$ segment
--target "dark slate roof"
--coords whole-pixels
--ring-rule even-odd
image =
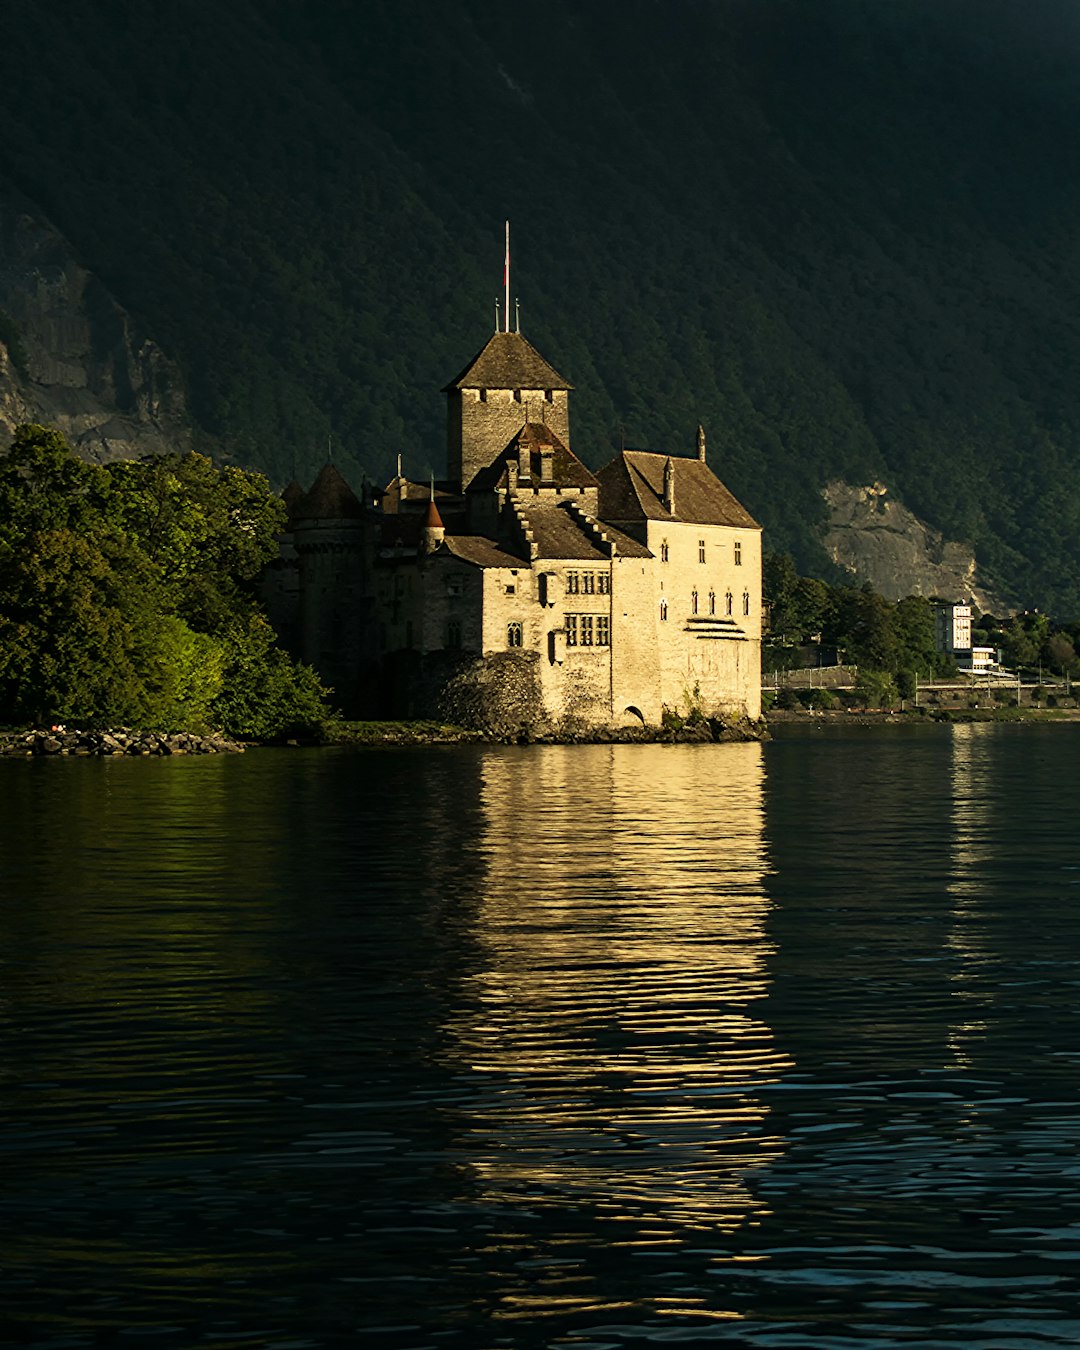
[[[569,511],[564,503],[519,502],[519,512],[526,522],[538,547],[540,559],[606,560],[606,555],[582,523]]]
[[[655,555],[643,544],[601,518],[596,522],[602,530],[615,545],[618,556],[650,558]]]
[[[403,476],[392,479],[383,490],[381,496],[384,511],[388,513],[404,509],[425,510],[432,491],[430,481],[410,480]],[[435,480],[435,495],[437,502],[461,496],[447,480]]]
[[[665,520],[756,529],[760,527],[704,462],[696,458],[677,457],[642,451],[624,451],[597,473],[600,486],[600,515],[606,519],[629,521],[644,519]],[[670,459],[674,472],[675,514],[670,516],[663,503],[665,465]]]
[[[287,518],[290,522],[294,519],[297,506],[304,496],[304,490],[298,481],[294,479],[287,484],[279,496],[285,505],[287,513]]]
[[[538,547],[538,558],[588,561],[607,560],[608,554],[594,533],[580,517],[571,502],[534,501],[518,498],[517,503],[520,514],[526,522]],[[599,519],[596,526],[614,543],[619,554],[627,556],[652,557],[650,551],[643,545]]]
[[[551,486],[568,487],[598,487],[598,480],[561,440],[555,432],[543,423],[527,422],[492,463],[477,473],[469,485],[469,491],[480,491],[507,486],[508,478],[506,466],[510,461],[519,462],[518,444],[523,437],[529,448],[530,477],[532,485],[540,485],[541,447],[551,447],[552,455]],[[522,479],[524,483],[528,486],[530,481]]]
[[[484,536],[470,535],[446,535],[442,546],[452,555],[462,560],[481,567],[513,568],[518,569],[529,566],[528,562],[502,549],[493,541]]]
[[[320,471],[311,489],[294,505],[293,519],[332,519],[357,518],[363,516],[363,508],[344,478],[333,464],[327,463]]]
[[[472,388],[507,389],[553,389],[568,390],[573,387],[549,365],[520,333],[496,332],[456,379],[445,386],[443,392]]]

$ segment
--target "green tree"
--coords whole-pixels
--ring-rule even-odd
[[[283,510],[263,477],[232,468],[219,469],[199,455],[118,463],[105,469],[78,461],[57,431],[38,426],[19,427],[9,454],[0,461],[0,716],[13,721],[50,718],[171,730],[222,725],[237,735],[268,737],[318,724],[327,716],[326,693],[311,670],[294,664],[280,647],[251,594],[251,582],[275,548]]]

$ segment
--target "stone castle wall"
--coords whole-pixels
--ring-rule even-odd
[[[448,399],[448,470],[450,478],[467,487],[477,472],[489,465],[521,430],[526,421],[543,422],[555,432],[565,445],[569,446],[568,396],[566,390],[489,390],[466,389],[451,392]]]

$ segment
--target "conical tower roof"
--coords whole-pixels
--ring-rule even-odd
[[[304,491],[301,484],[294,478],[287,485],[280,494],[281,499],[285,505],[287,512],[287,517],[290,521],[295,517],[297,507],[304,497]]]
[[[468,388],[513,389],[552,389],[569,390],[573,388],[531,345],[519,332],[496,332],[456,379],[450,382],[442,391],[447,393]]]
[[[294,512],[295,518],[316,519],[334,519],[355,518],[363,516],[363,508],[347,482],[333,464],[327,463],[320,471],[310,490],[296,506]]]

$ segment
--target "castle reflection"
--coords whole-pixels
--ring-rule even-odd
[[[765,992],[769,947],[762,869],[763,773],[761,747],[551,747],[487,756],[482,781],[484,878],[471,934],[479,958],[445,1032],[455,1065],[488,1080],[461,1115],[460,1154],[467,1158],[483,1203],[587,1205],[599,1217],[648,1221],[651,1246],[665,1224],[732,1231],[764,1213],[746,1178],[781,1150],[759,1092],[788,1066],[755,1008]]]

